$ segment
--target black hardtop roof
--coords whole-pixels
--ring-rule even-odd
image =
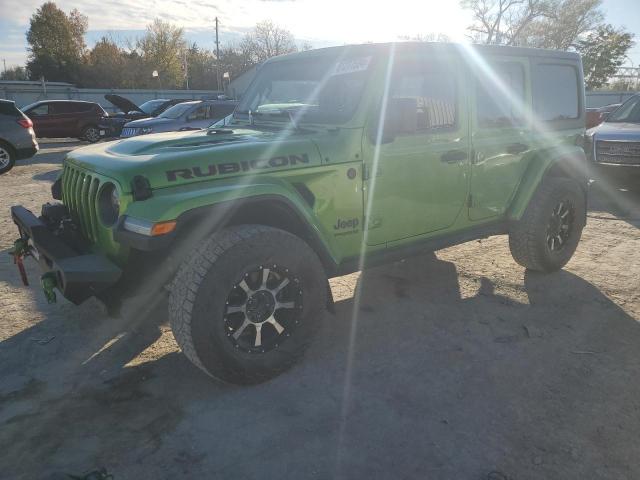
[[[463,52],[471,50],[481,55],[502,55],[526,57],[539,57],[579,61],[580,57],[579,53],[556,50],[500,45],[466,44],[443,42],[428,42],[408,41],[406,42],[372,43],[328,47],[293,53],[272,58],[265,63],[269,63],[297,58],[311,58],[323,55],[339,55],[342,51],[347,50],[352,54],[384,54],[393,45],[396,49],[396,53],[427,51],[437,52],[456,51]]]

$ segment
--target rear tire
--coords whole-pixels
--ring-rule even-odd
[[[14,149],[8,144],[0,141],[0,174],[5,173],[12,169],[15,164],[16,156]]]
[[[91,125],[84,128],[82,132],[82,137],[90,143],[97,143],[101,138],[99,129],[95,126]]]
[[[271,378],[290,368],[303,354],[316,332],[324,314],[327,280],[322,266],[315,252],[300,238],[279,229],[256,225],[242,225],[228,228],[214,234],[190,255],[178,271],[172,284],[169,300],[169,316],[172,330],[178,344],[189,360],[208,374],[224,381],[240,384],[258,383]]]
[[[511,230],[509,236],[509,244],[512,255],[515,261],[528,269],[545,272],[551,272],[559,270],[570,260],[578,245],[584,225],[586,204],[584,192],[575,180],[564,178],[551,178],[544,181],[537,190],[522,218]]]

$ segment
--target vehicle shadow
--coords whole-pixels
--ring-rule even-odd
[[[43,470],[72,473],[103,466],[121,478],[485,478],[490,470],[504,472],[506,478],[634,478],[640,471],[634,440],[640,433],[637,421],[640,328],[637,322],[591,284],[565,270],[548,276],[526,272],[523,285],[509,286],[523,291],[522,302],[501,293],[506,286],[489,277],[465,278],[464,290],[455,264],[427,255],[362,272],[353,297],[339,302],[301,364],[272,381],[252,387],[238,387],[214,382],[189,364],[168,342],[164,298],[141,302],[121,319],[107,320],[92,301],[78,307],[65,304],[52,308],[34,294],[37,309],[45,312],[45,319],[0,343],[0,447],[3,451],[2,472],[13,478],[42,478]],[[44,346],[30,339],[57,337]]]
[[[599,173],[596,177],[595,181],[592,186],[589,198],[589,216],[595,215],[599,217],[600,212],[606,212],[640,229],[640,175],[636,175],[631,177],[620,174],[610,173]]]

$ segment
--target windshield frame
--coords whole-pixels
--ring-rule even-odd
[[[365,98],[365,93],[370,86],[376,71],[378,59],[374,52],[352,52],[344,50],[338,54],[335,53],[300,57],[295,56],[291,58],[267,62],[259,68],[255,77],[240,100],[236,109],[233,114],[233,120],[248,121],[254,125],[257,119],[259,124],[291,124],[318,125],[323,126],[330,125],[343,126],[352,122],[358,117]],[[247,103],[251,103],[261,84],[261,78],[273,68],[280,69],[284,66],[309,63],[315,64],[326,61],[328,66],[332,68],[340,62],[351,59],[358,59],[367,57],[368,65],[362,71],[363,81],[358,90],[358,96],[349,112],[341,119],[338,112],[334,112],[334,118],[318,118],[314,115],[305,111],[305,104],[301,102],[288,104],[266,103],[259,105],[256,111],[251,111],[251,116],[246,108]],[[328,70],[315,80],[306,80],[319,82],[330,76]],[[260,107],[273,106],[273,108],[260,111]],[[290,104],[291,108],[285,108]]]

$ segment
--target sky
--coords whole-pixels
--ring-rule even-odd
[[[206,48],[214,47],[214,20],[217,15],[220,22],[220,40],[222,45],[236,42],[258,22],[267,19],[291,31],[298,41],[309,43],[315,47],[353,43],[394,41],[409,36],[444,33],[453,41],[466,41],[466,28],[470,21],[469,13],[460,8],[458,0],[397,0],[382,2],[370,0],[150,0],[57,0],[57,5],[68,13],[73,7],[89,17],[89,25],[86,42],[90,48],[105,33],[124,42],[142,35],[147,24],[157,17],[183,27],[188,40]],[[27,57],[27,46],[25,37],[30,17],[44,0],[0,0],[0,59],[4,60],[7,68],[25,64]],[[637,43],[629,54],[629,65],[640,66],[640,0],[602,0],[606,21],[616,26],[623,26],[636,35]]]

